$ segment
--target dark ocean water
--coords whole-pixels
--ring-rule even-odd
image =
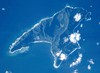
[[[75,68],[79,68],[79,73],[99,73],[100,71],[100,57],[99,59],[100,51],[100,45],[97,45],[97,43],[100,43],[100,7],[100,1],[98,0],[0,0],[0,73],[4,73],[7,71],[14,73],[72,73],[73,71],[73,69],[69,69],[68,66],[66,68],[64,65],[69,63],[70,61],[63,63],[63,64],[60,68],[56,69],[53,66],[53,57],[50,52],[50,44],[41,43],[39,44],[35,44],[31,46],[29,51],[25,53],[16,55],[17,56],[10,56],[8,52],[9,50],[9,45],[18,37],[24,32],[30,28],[35,24],[42,18],[51,16],[56,12],[60,10],[66,6],[66,4],[75,7],[81,7],[91,12],[92,12],[91,19],[92,17],[92,20],[87,22],[83,27],[81,30],[82,35],[81,37],[86,40],[84,42],[80,42],[84,56],[83,57],[83,63]],[[92,58],[93,59],[95,64],[91,67],[91,70],[87,70],[88,60]],[[5,10],[2,10],[2,8],[5,8]]]

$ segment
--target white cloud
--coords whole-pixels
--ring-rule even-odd
[[[62,38],[64,39],[64,43],[68,42],[69,39],[66,37]]]
[[[91,70],[91,66],[89,64],[87,67],[88,70]]]
[[[60,56],[60,60],[62,60],[62,61],[67,59],[67,57],[63,52]]]
[[[79,54],[79,57],[75,60],[77,61],[75,61],[70,64],[70,68],[71,67],[78,65],[80,62],[81,64],[82,58],[82,54]]]
[[[72,43],[76,43],[77,42],[81,39],[80,34],[81,33],[74,33],[72,34],[71,34],[69,38]]]
[[[83,25],[83,24],[81,24],[80,26],[82,29]]]
[[[13,73],[10,71],[5,71],[5,73]]]
[[[56,55],[57,57],[60,56],[60,55],[62,51],[63,50],[61,50],[57,52]]]
[[[90,59],[89,62],[90,64],[94,64],[94,63],[93,59]]]
[[[4,9],[6,8],[2,8],[2,11],[6,10]]]
[[[98,42],[97,41],[96,45],[99,45],[100,43]]]
[[[82,40],[85,41],[85,39]]]
[[[90,59],[88,62],[93,65],[94,63],[93,59]]]
[[[91,66],[95,64],[94,63],[93,59],[91,59],[87,62],[89,62],[89,65],[87,67],[88,70],[91,70]]]
[[[25,46],[27,47],[20,47],[22,48],[16,50],[12,52],[11,51],[10,49],[9,53],[15,55],[19,53],[23,53],[29,50],[29,46]]]
[[[76,71],[75,69],[73,73],[78,73],[78,72],[77,68]]]
[[[99,24],[100,26],[100,21]]]
[[[79,13],[77,13],[74,17],[75,21],[77,21],[78,22],[81,18],[81,14]]]

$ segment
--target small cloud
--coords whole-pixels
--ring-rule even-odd
[[[60,56],[60,60],[62,60],[62,61],[67,59],[67,58],[66,54],[62,53]]]
[[[5,73],[13,73],[10,71],[5,71]]]
[[[97,41],[96,45],[99,45],[100,43],[98,42]]]
[[[85,39],[82,40],[85,41]]]
[[[82,29],[83,25],[83,24],[81,24],[80,26]]]
[[[90,9],[91,8],[94,6],[90,5]]]
[[[78,22],[81,18],[81,14],[79,13],[77,13],[74,17],[75,21]]]
[[[75,60],[77,61],[75,61],[70,64],[70,68],[71,67],[78,65],[80,63],[81,63],[83,55],[82,57],[82,54],[79,54],[79,57]]]
[[[77,69],[72,72],[74,73],[78,73],[78,70]]]
[[[76,43],[81,39],[80,34],[81,33],[74,33],[70,35],[70,38],[69,38],[72,43]]]
[[[88,70],[91,70],[91,66],[89,64],[87,67]]]
[[[64,43],[68,42],[69,39],[66,37],[63,38],[64,42]]]
[[[100,26],[100,21],[99,24]]]
[[[89,65],[87,67],[88,70],[91,70],[91,66],[95,64],[93,60],[94,59],[91,59],[87,62],[89,62]]]
[[[2,11],[6,10],[4,9],[6,8],[1,8]]]
[[[89,62],[90,64],[94,64],[94,63],[93,59],[90,59]]]

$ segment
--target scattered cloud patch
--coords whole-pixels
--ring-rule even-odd
[[[94,6],[90,5],[90,9],[91,8]]]
[[[96,45],[100,45],[99,41],[98,43],[97,41]]]
[[[69,39],[66,37],[63,38],[64,42],[64,43],[68,42]]]
[[[59,55],[60,57],[60,55],[62,51],[61,49],[60,51],[56,53],[57,58]]]
[[[66,54],[62,53],[60,56],[60,60],[62,60],[62,61],[67,59],[67,58]]]
[[[91,66],[89,64],[87,67],[88,70],[91,70]]]
[[[78,70],[77,69],[72,72],[74,73],[78,73]]]
[[[81,24],[80,26],[82,29],[83,25],[83,24]]]
[[[90,64],[94,64],[94,63],[93,59],[90,59],[89,62]]]
[[[85,39],[82,40],[85,41]]]
[[[13,73],[10,71],[5,71],[5,73]]]
[[[5,8],[1,8],[2,11],[7,10]]]
[[[91,70],[92,67],[91,66],[95,64],[93,60],[94,59],[91,59],[88,61],[89,63],[87,67],[88,70]]]
[[[74,33],[70,35],[70,38],[69,38],[72,43],[76,43],[77,42],[81,39],[80,34],[81,33]]]
[[[75,60],[77,61],[75,61],[70,64],[70,68],[71,67],[78,65],[80,63],[81,63],[83,55],[82,57],[82,54],[79,54],[79,57]]]
[[[81,18],[81,14],[79,13],[77,13],[74,17],[75,21],[78,22]]]
[[[100,21],[99,24],[100,26]]]

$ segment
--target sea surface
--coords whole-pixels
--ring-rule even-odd
[[[100,51],[100,1],[98,0],[0,0],[0,73],[99,73],[100,71],[100,57],[99,59]],[[28,51],[25,52],[20,54],[14,55],[10,55],[9,52],[9,47],[16,39],[17,38],[32,27],[42,19],[42,18],[49,17],[53,16],[54,14],[64,8],[67,5],[74,7],[78,7],[83,8],[89,12],[91,12],[91,20],[84,23],[84,24],[80,31],[81,33],[81,39],[79,43],[82,48],[81,52],[82,52],[83,57],[82,58],[82,63],[81,63],[78,65],[71,68],[69,66],[70,63],[74,61],[75,61],[76,58],[74,58],[75,54],[71,55],[69,59],[65,61],[62,64],[59,68],[54,68],[53,64],[54,60],[54,58],[51,53],[50,51],[51,45],[47,43],[40,43],[31,45],[31,46]]]

